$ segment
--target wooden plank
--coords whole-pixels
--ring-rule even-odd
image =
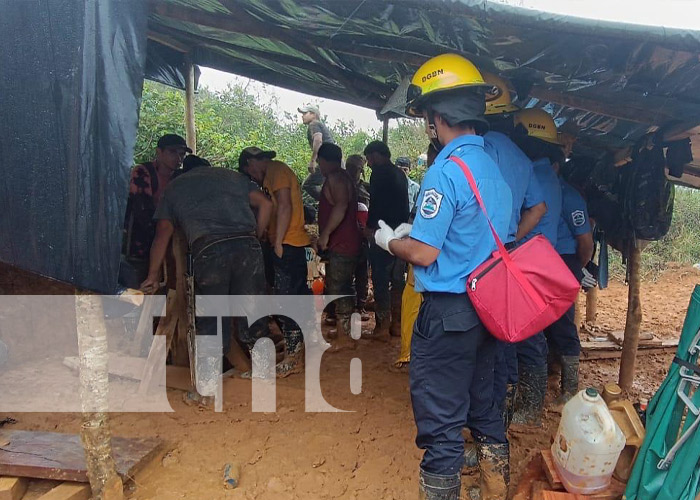
[[[545,449],[541,451],[542,463],[542,468],[548,481],[550,486],[554,489],[562,489],[563,485],[558,472],[556,468],[554,463],[552,454],[550,449]]]
[[[0,477],[0,500],[20,500],[24,495],[27,489],[28,482],[25,478],[11,477]]]
[[[147,361],[143,358],[128,356],[110,354],[108,364],[109,375],[140,381]],[[166,387],[187,391],[191,390],[190,377],[190,371],[188,367],[166,365]],[[79,370],[79,362],[77,357],[65,357],[63,363],[64,365],[74,370]]]
[[[64,482],[38,498],[37,500],[89,500],[91,497],[91,490],[89,485],[78,483]]]
[[[656,338],[652,332],[640,332],[639,337],[639,344],[640,348],[643,346],[659,346],[663,345],[663,340]],[[624,331],[612,331],[607,333],[607,335],[610,340],[620,346],[622,346],[624,339]]]
[[[5,435],[11,443],[0,449],[0,475],[82,482],[88,482],[84,451],[78,435],[30,431],[8,431]],[[152,438],[127,438],[113,437],[112,448],[118,474],[124,478],[132,477],[159,454],[163,446],[162,440]]]

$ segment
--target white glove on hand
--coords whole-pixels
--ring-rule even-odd
[[[406,223],[402,223],[394,230],[395,234],[398,239],[402,239],[410,235],[410,233],[412,229],[412,224]]]
[[[374,233],[375,243],[380,247],[388,252],[393,255],[393,254],[389,248],[389,242],[395,239],[399,239],[396,235],[395,231],[390,227],[382,220],[379,220],[378,223],[379,229]]]
[[[583,276],[580,283],[584,289],[588,289],[593,288],[597,286],[597,281],[594,277],[586,268],[582,268]]]

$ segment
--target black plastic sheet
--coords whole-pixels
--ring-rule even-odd
[[[146,54],[147,3],[140,0],[107,0],[79,2],[72,0],[1,0],[0,28],[8,42],[0,53],[0,108],[2,112],[0,127],[2,162],[0,166],[0,261],[97,292],[110,293],[116,289],[122,225],[136,133]]]

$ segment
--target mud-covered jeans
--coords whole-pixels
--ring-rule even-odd
[[[299,247],[283,244],[283,254],[281,258],[272,252],[272,260],[274,271],[274,291],[276,295],[306,295],[310,293],[307,283],[306,247]],[[287,353],[295,353],[303,343],[303,335],[300,326],[296,322],[285,316],[275,316],[285,339]]]
[[[265,294],[264,263],[260,244],[254,236],[247,236],[219,242],[206,247],[201,251],[193,247],[195,292],[198,295],[229,295],[250,296]],[[224,354],[228,353],[231,345],[231,322],[226,320],[208,317],[196,317],[197,335],[216,335],[218,319],[222,321],[222,337]],[[245,326],[247,321],[244,317],[236,320],[240,326]]]
[[[355,270],[354,278],[356,293],[356,300],[355,304],[358,309],[364,309],[368,298],[369,280],[369,265],[368,261],[369,245],[368,241],[363,239]]]
[[[353,311],[355,292],[353,286],[353,277],[357,264],[358,257],[342,255],[334,252],[329,252],[326,266],[325,289],[325,293],[329,295],[346,295],[348,296],[334,301],[335,307],[335,313],[339,321],[346,321],[349,327],[349,319]]]
[[[400,296],[405,285],[405,274],[406,266],[405,262],[399,259],[375,244],[371,244],[369,251],[369,257],[372,273],[372,279],[377,317],[382,321],[386,320],[390,316],[391,306],[391,292],[395,292]]]

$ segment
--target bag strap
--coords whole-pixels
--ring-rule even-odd
[[[540,295],[524,275],[518,266],[514,264],[511,257],[497,233],[489,217],[479,190],[472,174],[467,164],[461,158],[454,156],[448,158],[453,161],[460,167],[466,178],[470,187],[471,188],[480,207],[487,220],[493,236],[498,248],[499,253],[504,263],[508,269],[528,295],[539,308],[544,309],[546,305]]]
[[[455,162],[460,167],[468,182],[482,211],[486,218],[493,236],[498,248],[499,253],[505,262],[512,262],[508,252],[497,233],[490,219],[474,178],[467,164],[461,159],[455,156],[450,156],[449,159]]]

